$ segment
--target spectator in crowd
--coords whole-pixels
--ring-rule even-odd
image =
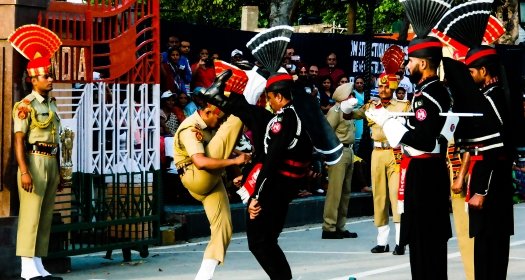
[[[160,86],[162,91],[170,90],[173,93],[186,92],[186,88],[184,84],[184,79],[180,76],[183,75],[183,69],[181,69],[179,65],[180,57],[180,52],[178,48],[172,48],[167,51],[169,55],[167,62],[161,64],[161,82]]]
[[[244,60],[243,56],[243,52],[238,49],[234,49],[231,53],[231,63],[235,64],[236,63],[240,62]]]
[[[171,48],[175,48],[179,49],[180,45],[180,41],[178,37],[174,35],[169,36],[166,51],[162,52],[161,55],[161,63],[164,63],[168,61],[168,50]]]
[[[414,92],[414,87],[412,83],[409,78],[405,76],[405,66],[402,66],[396,73],[396,75],[398,79],[399,87],[401,87],[405,89],[406,93],[404,101],[405,100],[411,100]]]
[[[164,92],[161,96],[160,103],[160,143],[160,160],[163,171],[169,166],[168,158],[166,156],[165,137],[172,137],[175,133],[180,123],[176,116],[173,112],[175,105],[175,95],[168,90]]]
[[[192,78],[191,66],[189,60],[191,44],[188,40],[181,40],[180,47],[180,55],[179,66],[183,73],[181,76],[183,79],[186,90],[185,92],[190,92],[190,86]]]
[[[197,106],[195,104],[191,99],[189,94],[181,92],[177,95],[175,105],[174,103],[173,111],[176,115],[180,123],[181,122],[185,120],[185,119],[191,115],[197,110]]]
[[[332,90],[332,86],[333,82],[330,76],[325,76],[321,78],[322,84],[322,86],[320,90],[320,103],[321,109],[324,114],[327,114],[328,110],[333,106],[334,106],[335,102],[332,98],[333,91]]]
[[[407,100],[406,97],[406,89],[402,87],[398,87],[395,92],[395,96],[397,100]]]
[[[209,56],[209,50],[204,48],[199,51],[199,61],[191,65],[192,79],[192,88],[198,87],[202,87],[207,88],[212,84],[215,78],[215,71],[213,61]]]
[[[361,76],[357,76],[355,80],[354,90],[353,91],[352,96],[357,99],[358,102],[356,106],[360,107],[364,105],[364,78]],[[355,128],[356,126],[355,135],[355,140],[353,148],[354,149],[354,153],[361,155],[359,152],[360,143],[362,138],[364,121],[361,119],[357,119],[359,120],[354,120]]]
[[[335,164],[328,167],[328,188],[324,207],[322,233],[322,239],[333,239],[356,238],[357,234],[349,231],[345,229],[349,202],[350,198],[353,169],[353,152],[352,147],[354,140],[355,128],[352,120],[347,120],[343,118],[343,112],[340,107],[342,101],[349,99],[351,93],[353,89],[353,84],[347,83],[337,87],[332,97],[337,104],[330,108],[326,116],[329,123],[341,143],[344,147],[341,159]],[[355,104],[358,102],[353,98]]]
[[[319,71],[319,69],[317,65],[313,64],[308,68],[308,74],[310,78],[314,83],[318,83]]]
[[[349,81],[348,77],[344,76],[343,76],[339,77],[339,78],[337,82],[337,86],[339,86],[346,83],[349,83]]]
[[[343,70],[339,68],[337,68],[337,58],[336,54],[332,52],[327,56],[326,61],[326,66],[320,69],[319,70],[319,76],[323,77],[326,76],[330,76],[331,80],[333,81],[337,81],[339,76],[345,76],[345,74]],[[335,84],[331,84],[333,85],[331,86],[335,88]]]
[[[175,96],[172,92],[168,90],[161,95],[160,104],[161,111],[160,112],[160,132],[161,136],[173,136],[178,128],[180,122],[174,112],[175,102]]]
[[[306,93],[310,94],[316,98],[317,98],[318,91],[317,88],[310,75],[308,75],[308,67],[305,63],[300,63],[298,66],[298,73],[296,83],[298,83],[303,87],[304,87]]]
[[[308,77],[312,84],[313,85],[311,95],[317,98],[318,102],[320,102],[319,85],[319,75],[318,77],[319,70],[317,65],[313,64],[308,68]]]

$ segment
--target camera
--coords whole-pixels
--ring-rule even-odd
[[[291,60],[294,61],[300,61],[300,56],[298,55],[293,55],[292,57],[291,55]]]
[[[213,67],[214,63],[214,62],[213,58],[209,58],[205,59],[204,63],[206,67]]]

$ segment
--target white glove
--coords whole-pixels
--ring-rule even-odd
[[[247,204],[250,197],[250,195],[247,189],[243,186],[236,191],[236,192],[240,197],[242,201],[242,203],[246,205]]]
[[[450,141],[453,137],[453,135],[457,126],[459,122],[459,117],[457,116],[447,116],[446,121],[440,133],[441,135],[447,139],[447,141]]]
[[[385,108],[381,106],[380,108],[372,108],[368,109],[365,113],[366,116],[380,126],[383,127],[384,123],[389,119],[393,117],[390,114]]]
[[[399,117],[394,117],[394,119],[403,125],[406,125],[406,118],[401,116],[397,116]]]
[[[347,114],[351,113],[355,106],[357,105],[358,101],[357,99],[352,97],[353,98],[349,98],[341,102],[340,107],[341,111],[346,114]]]

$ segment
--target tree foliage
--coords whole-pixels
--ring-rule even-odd
[[[330,24],[334,23],[343,27],[347,27],[347,22],[349,5],[358,0],[349,0],[345,1],[337,0],[262,0],[258,1],[236,0],[181,0],[177,1],[167,0],[161,0],[161,15],[163,19],[224,27],[236,28],[240,28],[241,12],[242,6],[249,5],[255,5],[259,6],[259,27],[268,27],[271,22],[283,22],[270,17],[272,2],[274,7],[288,7],[292,10],[288,13],[281,11],[285,17],[289,15],[291,25],[298,25],[299,18],[312,17],[318,17],[325,23]],[[397,0],[381,0],[374,16],[374,30],[377,32],[390,32],[391,24],[397,20],[402,20],[404,11],[402,7]],[[357,25],[356,31],[360,33],[364,32],[365,20],[365,13],[362,6],[358,5],[357,15],[356,13]]]

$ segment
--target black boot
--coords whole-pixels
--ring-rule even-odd
[[[208,102],[220,108],[221,109],[225,109],[228,105],[228,98],[224,95],[224,91],[226,84],[227,80],[232,76],[233,72],[229,68],[221,73],[215,78],[214,83],[210,87],[206,89],[202,89],[199,93]]]

